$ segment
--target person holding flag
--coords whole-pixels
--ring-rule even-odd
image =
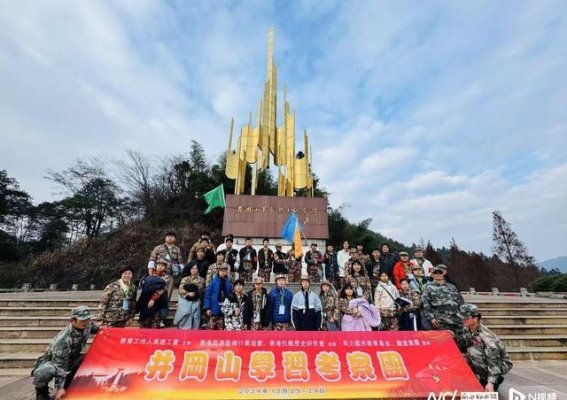
[[[288,282],[299,282],[301,277],[302,267],[302,260],[303,256],[301,234],[301,226],[295,213],[293,211],[285,223],[280,236],[292,244],[292,248],[288,254]]]

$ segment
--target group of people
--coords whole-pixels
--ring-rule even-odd
[[[119,272],[120,278],[106,286],[96,312],[83,308],[73,314],[70,326],[55,339],[33,372],[39,400],[44,398],[46,383],[56,376],[56,385],[64,394],[68,379],[62,371],[70,372],[75,364],[69,362],[57,365],[53,350],[70,335],[76,334],[75,348],[84,346],[83,336],[96,332],[99,326],[112,327],[130,327],[137,312],[139,326],[145,328],[162,328],[169,313],[169,301],[178,282],[178,302],[173,324],[181,329],[239,330],[360,331],[385,330],[449,330],[486,391],[495,391],[512,365],[501,340],[480,322],[481,314],[476,306],[465,303],[459,291],[448,279],[446,265],[433,266],[424,256],[423,249],[417,247],[411,260],[407,252],[391,253],[389,245],[384,244],[367,255],[361,245],[351,248],[346,240],[337,253],[330,244],[322,254],[314,242],[305,255],[298,256],[294,249],[284,254],[281,244],[272,250],[268,239],[264,239],[261,249],[253,249],[251,238],[246,238],[244,247],[239,250],[233,249],[233,236],[225,238],[224,248],[217,250],[206,233],[190,250],[187,263],[183,264],[182,253],[176,243],[176,234],[170,231],[165,234],[163,244],[155,247],[151,253],[146,274],[139,282],[139,288],[133,283],[134,267],[124,264]],[[300,282],[300,290],[294,294],[285,286],[289,282]],[[273,277],[275,283],[269,292],[263,285]],[[320,290],[317,294],[311,290],[312,283],[319,283]],[[246,292],[245,285],[253,282],[253,288]],[[68,351],[69,358],[79,350]]]

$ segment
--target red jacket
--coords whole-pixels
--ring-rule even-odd
[[[393,271],[393,278],[394,284],[398,289],[402,289],[400,284],[402,279],[408,279],[408,277],[402,261],[398,260],[394,266]],[[411,269],[415,264],[414,262],[410,261],[409,262],[410,267],[410,272],[411,274]]]

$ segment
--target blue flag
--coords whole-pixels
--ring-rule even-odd
[[[296,225],[298,222],[296,214],[293,211],[285,223],[283,228],[281,232],[281,237],[285,239],[289,242],[293,242]]]

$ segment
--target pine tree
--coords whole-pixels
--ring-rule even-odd
[[[493,245],[492,249],[494,254],[502,260],[514,266],[533,266],[535,263],[535,259],[529,255],[526,247],[523,242],[519,240],[516,233],[512,229],[509,223],[504,218],[499,210],[495,210],[493,213]]]

